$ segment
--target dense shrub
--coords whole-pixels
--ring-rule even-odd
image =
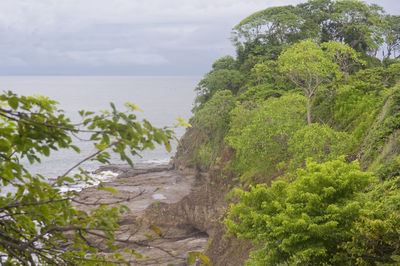
[[[262,173],[266,175],[270,174],[278,169],[278,164],[287,160],[288,156],[287,149],[288,146],[287,141],[296,131],[305,125],[306,100],[303,96],[296,94],[290,94],[279,98],[270,98],[262,104],[250,110],[247,108],[246,104],[237,106],[232,113],[232,124],[227,139],[229,143],[236,151],[236,156],[234,164],[234,168],[238,174],[244,174],[249,171]]]
[[[322,162],[331,160],[339,156],[348,154],[351,150],[351,137],[346,132],[337,132],[328,126],[315,123],[313,123],[302,128],[295,132],[292,138],[288,139],[288,151],[291,157],[289,164],[289,169],[294,170],[299,167],[303,167],[306,159],[311,158],[316,162]]]
[[[341,160],[334,160],[322,164],[308,163],[306,168],[297,172],[293,178],[294,182],[276,181],[269,188],[265,183],[250,187],[250,191],[236,190],[240,199],[238,203],[232,204],[228,217],[224,222],[227,226],[228,232],[234,234],[239,238],[251,239],[260,244],[261,248],[251,254],[252,259],[248,261],[250,265],[351,265],[352,258],[341,244],[351,240],[352,236],[350,232],[355,222],[360,220],[362,204],[359,200],[361,193],[373,179],[370,173],[361,172],[357,163],[348,164]]]
[[[222,147],[224,138],[229,128],[230,120],[230,113],[235,105],[235,98],[230,90],[223,90],[217,92],[208,102],[204,104],[203,108],[196,112],[195,116],[189,121],[194,127],[189,129],[186,135],[183,139],[178,152],[178,156],[184,157],[179,159],[184,159],[189,166],[197,167],[203,169],[207,169],[212,166]]]

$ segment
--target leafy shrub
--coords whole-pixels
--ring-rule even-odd
[[[399,138],[397,137],[397,133],[400,128],[400,89],[397,87],[392,89],[388,96],[385,100],[380,113],[377,116],[375,120],[370,127],[367,135],[364,140],[362,149],[363,153],[361,159],[363,165],[371,169],[376,170],[382,162],[388,162],[392,157],[397,155],[398,153]]]
[[[287,142],[294,132],[306,124],[305,117],[305,105],[306,100],[305,97],[295,94],[291,94],[278,98],[270,98],[261,105],[259,105],[249,110],[246,105],[247,103],[237,106],[232,112],[233,119],[227,140],[236,151],[234,167],[238,174],[243,174],[249,171],[254,171],[268,174],[277,170],[277,164],[288,159],[287,148]]]
[[[195,101],[196,105],[194,109],[196,111],[201,109],[206,102],[210,100],[213,95],[217,92],[223,90],[230,90],[234,94],[236,94],[241,86],[244,84],[244,77],[241,72],[237,70],[223,69],[216,69],[218,70],[213,70],[206,74],[204,78],[201,80],[196,88],[198,95]]]
[[[305,169],[297,171],[291,183],[282,180],[273,182],[270,188],[265,183],[250,187],[250,191],[236,190],[240,199],[238,203],[232,204],[228,217],[223,221],[227,226],[229,233],[234,234],[239,238],[251,239],[264,246],[258,250],[251,253],[252,259],[247,262],[251,265],[328,265],[332,264],[343,265],[350,265],[351,256],[348,256],[340,244],[351,240],[350,230],[354,222],[358,220],[361,214],[360,210],[363,204],[359,202],[359,195],[373,179],[370,173],[361,172],[356,162],[348,164],[341,160],[334,160],[322,164],[308,163]]]
[[[400,226],[400,176],[397,176],[371,187],[365,197],[366,206],[363,210],[363,215],[361,219],[355,223],[351,231],[352,237],[348,242],[343,243],[342,247],[348,251],[357,265],[399,265],[400,259],[400,234],[399,230]]]
[[[203,108],[196,112],[195,116],[190,121],[193,127],[188,130],[185,135],[178,150],[178,159],[185,160],[187,165],[203,169],[207,169],[212,166],[220,151],[223,144],[223,140],[229,128],[230,120],[230,113],[235,105],[235,98],[230,90],[223,90],[217,92],[208,102],[204,104]]]
[[[316,162],[322,162],[331,160],[341,155],[346,155],[351,149],[351,140],[350,135],[344,132],[338,132],[326,125],[314,123],[306,126],[300,129],[294,133],[293,137],[288,140],[288,152],[292,157],[289,164],[289,168],[292,170],[303,166],[306,159],[311,158]]]
[[[346,87],[340,90],[335,98],[335,102],[333,108],[335,122],[333,123],[336,128],[350,133],[353,135],[355,142],[355,146],[360,144],[371,124],[375,118],[377,108],[380,106],[381,101],[380,97],[378,97],[373,93],[366,93],[360,90],[350,87]]]

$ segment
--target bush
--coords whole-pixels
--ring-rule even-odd
[[[232,123],[227,139],[229,143],[236,151],[234,167],[238,174],[244,174],[249,171],[254,173],[254,171],[268,175],[277,170],[277,164],[288,159],[287,147],[288,147],[287,141],[297,130],[306,125],[305,117],[306,109],[306,97],[295,94],[290,94],[279,98],[270,98],[261,105],[257,105],[253,109],[249,109],[246,103],[240,105],[235,108],[232,113],[233,116]]]
[[[289,164],[289,169],[294,170],[299,167],[303,167],[306,159],[311,158],[316,162],[322,162],[331,160],[339,156],[348,154],[351,150],[352,145],[350,135],[344,132],[338,132],[326,125],[314,123],[306,126],[300,129],[294,133],[293,137],[288,140],[288,152],[292,157]]]
[[[366,206],[363,210],[363,217],[355,223],[351,231],[352,238],[348,241],[341,246],[348,251],[353,258],[357,265],[399,265],[400,261],[400,234],[399,230],[400,226],[400,176],[396,176],[386,181],[371,187],[365,197]]]
[[[177,154],[181,159],[185,160],[187,165],[205,170],[212,166],[222,148],[224,138],[229,128],[230,120],[230,113],[235,105],[235,98],[230,90],[223,90],[217,92],[208,102],[204,104],[203,108],[197,111],[194,116],[190,121],[193,127],[188,130],[183,138]]]
[[[308,163],[305,169],[297,171],[291,183],[284,181],[275,181],[269,188],[265,183],[250,187],[250,191],[236,190],[240,199],[237,204],[232,204],[228,217],[224,221],[228,228],[228,232],[235,235],[239,238],[251,239],[264,246],[258,250],[251,253],[252,259],[247,262],[252,265],[328,265],[332,264],[341,265],[350,265],[351,258],[341,244],[351,240],[351,235],[350,231],[355,221],[360,219],[362,204],[359,200],[361,193],[373,179],[371,174],[361,172],[357,163],[348,164],[341,160],[333,160],[322,164]]]

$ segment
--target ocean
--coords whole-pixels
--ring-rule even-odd
[[[113,102],[122,111],[124,102],[132,102],[144,111],[143,113],[137,112],[139,119],[145,118],[151,122],[154,126],[161,127],[167,126],[172,127],[177,122],[176,118],[181,117],[187,120],[192,116],[191,111],[195,95],[194,88],[202,77],[150,76],[1,76],[0,81],[0,88],[4,91],[10,90],[20,95],[33,95],[37,94],[49,97],[59,102],[59,108],[64,110],[67,116],[71,117],[73,122],[79,122],[78,110],[101,111],[109,108],[109,103]],[[44,157],[40,164],[31,165],[26,161],[22,161],[31,172],[35,174],[39,173],[48,178],[53,178],[60,175],[94,151],[92,144],[74,139],[75,144],[81,148],[81,154],[68,150],[62,150],[51,153],[49,157]],[[134,158],[134,163],[167,163],[176,151],[177,142],[172,142],[173,150],[170,154],[163,146],[158,146],[153,150],[148,150]],[[88,171],[93,171],[101,165],[96,162],[87,162],[81,167]],[[175,128],[175,135],[179,138],[185,133],[185,127]],[[112,163],[121,163],[117,157],[113,157]]]

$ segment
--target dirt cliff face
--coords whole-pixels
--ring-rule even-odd
[[[208,176],[197,172],[196,179],[196,183],[201,185],[196,189],[184,197],[179,202],[171,204],[161,203],[157,206],[158,214],[151,208],[147,209],[143,217],[145,222],[149,223],[151,222],[163,228],[170,228],[186,226],[195,229],[208,235],[208,241],[204,252],[211,260],[211,265],[244,265],[244,261],[248,258],[250,251],[253,247],[250,241],[239,240],[227,236],[222,221],[230,203],[225,198],[225,194],[229,191],[232,184],[232,173],[224,168],[233,155],[233,150],[227,149],[222,156],[221,161],[210,170]],[[181,169],[183,164],[180,164]]]

